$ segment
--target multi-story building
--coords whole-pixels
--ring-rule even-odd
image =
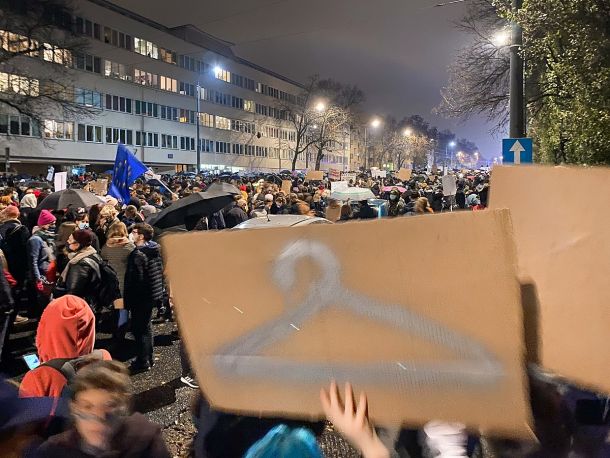
[[[298,83],[236,56],[231,49],[231,44],[215,38],[191,25],[169,28],[103,0],[78,0],[72,24],[76,33],[87,38],[86,52],[72,56],[69,60],[73,68],[75,102],[95,109],[95,114],[85,119],[45,119],[40,127],[24,129],[19,127],[30,121],[21,119],[17,113],[0,107],[0,144],[3,153],[8,146],[12,163],[69,166],[84,164],[105,168],[113,162],[118,141],[128,145],[143,162],[159,169],[194,170],[199,146],[202,168],[238,170],[245,169],[278,170],[291,168],[296,133],[287,120],[282,105],[296,104],[303,87]],[[328,153],[323,168],[345,164],[346,154]],[[0,90],[8,85],[9,74],[0,72]],[[306,168],[304,155],[296,168]]]

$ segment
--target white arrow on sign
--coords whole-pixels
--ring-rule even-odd
[[[525,151],[525,149],[517,139],[510,149],[510,151],[514,153],[514,164],[520,164],[521,160],[521,153]]]

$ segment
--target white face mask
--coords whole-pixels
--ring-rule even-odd
[[[391,194],[390,197],[391,200],[395,200],[397,199],[397,195],[393,194]]]
[[[131,242],[135,244],[136,240],[135,241],[135,237],[133,233],[130,233],[128,237]]]
[[[90,228],[89,227],[89,224],[86,222],[79,222],[78,226],[81,230]]]

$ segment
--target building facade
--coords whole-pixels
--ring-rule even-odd
[[[231,44],[211,36],[191,25],[169,28],[103,0],[78,0],[72,24],[76,33],[87,39],[86,52],[71,56],[63,62],[72,66],[75,102],[94,110],[94,115],[79,119],[45,119],[41,125],[22,128],[30,121],[0,106],[0,144],[3,153],[8,147],[11,164],[36,164],[68,167],[83,164],[103,168],[114,162],[117,142],[127,144],[144,163],[158,170],[194,170],[199,146],[202,169],[233,170],[254,169],[271,171],[291,168],[296,135],[281,105],[296,104],[303,87],[298,83],[236,56],[231,49]],[[348,143],[327,153],[322,168],[349,169],[349,134]],[[12,87],[9,80],[15,76],[0,70],[0,90]],[[304,169],[309,159],[303,155],[296,168]],[[43,55],[29,58],[42,59]]]

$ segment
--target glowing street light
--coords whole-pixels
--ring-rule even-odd
[[[510,42],[510,34],[508,30],[501,30],[494,35],[491,41],[492,41],[493,45],[497,47],[502,47],[507,46]]]
[[[456,146],[456,142],[454,141],[450,141],[452,142],[449,142],[448,146],[452,148]]]
[[[378,128],[381,124],[381,121],[377,118],[375,118],[371,121],[370,125],[374,128]]]
[[[316,111],[321,112],[325,111],[326,107],[324,103],[322,102],[318,102],[315,107]]]
[[[406,128],[403,132],[403,136],[408,137],[410,137],[412,134],[412,130],[410,128]]]

